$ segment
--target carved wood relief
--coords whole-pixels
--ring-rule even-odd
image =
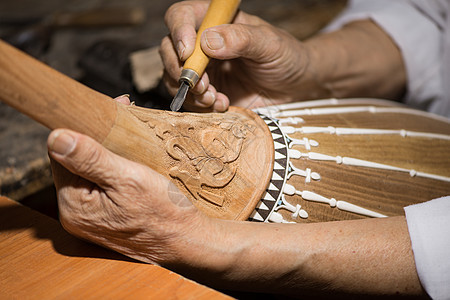
[[[251,200],[257,192],[260,197],[270,177],[273,152],[273,148],[270,136],[264,123],[256,114],[230,112],[225,114],[183,114],[168,112],[156,112],[152,113],[137,107],[127,107],[128,111],[148,128],[148,135],[152,136],[152,141],[157,142],[162,154],[161,160],[165,162],[166,166],[162,173],[175,180],[179,188],[187,194],[199,208],[205,207],[217,211],[217,216],[221,217],[233,206],[240,205],[245,207],[250,202],[256,203],[259,199]],[[264,157],[262,161],[255,166],[253,160],[258,157]],[[253,208],[249,208],[248,215]]]

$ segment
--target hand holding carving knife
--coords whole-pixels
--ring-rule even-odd
[[[231,22],[240,4],[240,0],[212,0],[210,4],[207,12],[198,31],[194,51],[190,57],[186,60],[179,80],[180,84],[179,90],[172,101],[170,108],[173,111],[178,111],[184,103],[188,90],[194,87],[204,72],[209,62],[210,58],[205,54],[201,48],[200,43],[201,36],[204,30],[211,27]]]

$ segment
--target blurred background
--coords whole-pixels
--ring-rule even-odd
[[[80,82],[111,97],[129,93],[137,105],[159,109],[167,109],[171,101],[160,81],[162,68],[157,51],[160,40],[169,33],[164,24],[164,14],[168,7],[177,1],[169,0],[9,0],[0,0],[0,38],[19,48],[54,68]],[[46,141],[49,130],[0,102],[0,195],[9,197],[57,219],[57,206],[46,147]],[[242,0],[240,8],[286,30],[301,40],[308,38],[322,28],[345,7],[346,0]]]

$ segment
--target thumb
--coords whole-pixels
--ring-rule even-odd
[[[280,37],[281,32],[275,32],[276,30],[269,26],[259,26],[243,24],[225,24],[206,29],[202,34],[201,41],[202,50],[209,56],[218,59],[232,59],[241,57],[253,60],[262,63],[272,61],[279,55]]]
[[[116,185],[116,175],[122,172],[117,169],[121,168],[120,158],[106,149],[93,139],[89,137],[73,131],[65,129],[59,129],[52,131],[48,138],[47,144],[50,156],[71,172],[77,175],[97,184],[102,187],[110,187]]]

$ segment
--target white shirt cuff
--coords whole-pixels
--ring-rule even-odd
[[[418,275],[425,290],[433,299],[450,299],[450,196],[447,196],[423,203],[409,206],[404,208],[413,251]]]

